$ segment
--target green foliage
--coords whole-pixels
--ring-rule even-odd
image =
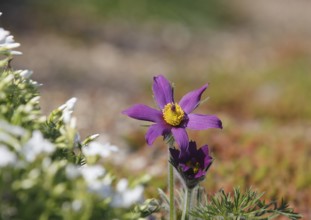
[[[232,11],[229,10],[230,6],[228,4],[225,6],[224,2],[212,0],[212,1],[201,1],[190,2],[186,0],[172,1],[166,1],[162,0],[154,1],[139,0],[134,2],[129,2],[125,0],[107,1],[93,0],[92,4],[98,6],[98,12],[106,12],[104,16],[110,19],[115,19],[117,15],[122,18],[126,18],[135,21],[147,20],[152,21],[167,21],[180,22],[189,25],[224,23],[229,23],[233,22],[234,18]]]
[[[302,217],[293,211],[283,199],[278,207],[277,202],[273,202],[267,203],[264,201],[260,200],[263,194],[259,194],[251,189],[247,190],[245,193],[241,193],[239,189],[235,188],[232,197],[230,193],[225,193],[222,189],[205,204],[200,204],[191,210],[190,215],[203,219],[230,219],[260,219],[262,220],[267,219],[272,219],[280,215],[286,216],[291,219],[298,219]]]
[[[273,219],[280,216],[286,217],[290,219],[299,219],[303,216],[294,212],[283,199],[281,201],[279,205],[276,200],[268,203],[262,199],[263,193],[258,193],[250,188],[245,192],[241,192],[239,188],[234,188],[232,195],[221,189],[218,193],[208,198],[203,187],[196,187],[191,200],[191,208],[189,213],[192,218],[190,219],[211,220],[234,220],[238,219],[243,220],[255,219],[262,220],[266,220]],[[154,213],[163,212],[167,212],[169,209],[169,204],[170,202],[166,194],[161,189],[157,189],[161,199],[161,202],[153,199],[147,201],[142,205],[135,209],[141,213],[148,213],[148,216]],[[177,211],[177,219],[180,219],[184,206],[185,193],[184,189],[176,190],[175,203]]]
[[[154,199],[147,199],[143,204],[135,207],[135,213],[138,213],[139,215],[139,217],[147,217],[153,214],[154,213],[158,212],[163,208],[158,200]]]
[[[6,68],[1,72],[0,81],[0,117],[6,120],[15,125],[19,125],[23,127],[28,128],[33,130],[38,128],[38,123],[35,122],[40,120],[40,116],[39,98],[37,88],[38,84],[30,79],[25,78],[20,74],[24,71],[14,71],[10,69]]]
[[[98,19],[104,22],[110,21],[114,22],[125,21],[129,23],[141,25],[154,23],[163,25],[168,23],[181,24],[185,25],[189,28],[207,26],[218,26],[231,25],[242,21],[240,12],[228,2],[221,0],[211,0],[209,1],[199,0],[192,2],[185,0],[174,0],[170,1],[158,0],[154,1],[142,0],[133,1],[121,0],[65,0],[58,2],[51,0],[39,1],[41,0],[27,0],[29,1],[19,2],[19,7],[23,7],[24,10],[36,11],[35,16],[39,16],[39,23],[43,26],[53,26],[61,29],[74,22],[74,26],[70,28],[74,28],[78,25],[73,18],[77,16],[83,20]],[[6,5],[11,5],[15,8],[14,0],[12,3],[6,3]],[[46,16],[45,11],[49,11],[50,16]]]

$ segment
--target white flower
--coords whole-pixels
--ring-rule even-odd
[[[81,168],[81,173],[84,178],[88,183],[92,183],[97,180],[105,174],[105,170],[102,166],[98,165],[92,165],[90,166],[86,165],[82,167]]]
[[[17,158],[15,154],[16,153],[11,152],[6,146],[0,145],[0,167],[4,167],[6,166],[15,164],[17,160]]]
[[[76,119],[72,117],[72,113],[76,102],[77,100],[78,99],[74,97],[70,99],[64,104],[58,108],[59,110],[63,111],[63,122],[66,124],[68,124],[71,125],[69,126],[74,128],[76,125]]]
[[[18,55],[22,54],[22,53],[18,51],[14,51],[10,50],[20,46],[20,44],[15,42],[14,39],[14,38],[11,34],[10,36],[10,32],[5,30],[6,29],[0,28],[0,51],[3,50],[7,50],[10,54],[14,55]]]
[[[30,78],[30,77],[33,73],[33,71],[29,70],[21,70],[17,72],[21,75],[19,76],[21,76],[26,79]]]
[[[110,143],[101,144],[98,142],[91,142],[89,145],[82,148],[82,151],[85,156],[97,156],[97,155],[103,158],[110,156],[112,152],[114,152],[118,151],[118,147],[114,146],[115,145],[110,145]]]
[[[0,120],[0,130],[3,130],[11,134],[18,136],[23,136],[25,134],[25,130],[21,127],[14,125],[11,124],[3,120]]]
[[[112,206],[115,207],[120,207],[127,208],[136,203],[140,201],[142,201],[143,197],[144,187],[140,185],[138,185],[135,187],[131,189],[132,188],[128,188],[128,180],[126,179],[121,179],[117,184],[116,189],[117,193],[114,196],[112,200]]]
[[[81,168],[77,166],[72,164],[68,164],[70,165],[67,165],[65,170],[67,178],[72,179],[74,179],[78,177],[78,175],[79,177],[81,173],[79,168]]]
[[[96,165],[86,166],[88,165],[81,167],[81,173],[87,184],[90,191],[102,197],[102,198],[106,198],[111,196],[112,192],[111,184],[112,180],[109,176],[105,176],[106,171],[105,170],[102,166],[98,165]]]
[[[24,135],[25,134],[25,130],[22,128],[18,126],[13,125],[5,121],[0,119],[0,143],[10,144],[15,150],[19,151],[21,147],[19,141],[12,137],[20,137]]]
[[[74,97],[70,99],[64,104],[62,105],[57,109],[62,110],[66,110],[64,109],[71,111],[72,111],[74,107],[77,100],[78,99]]]
[[[67,109],[72,111],[74,108],[75,104],[77,100],[78,99],[74,97],[70,99],[66,102],[66,105]]]
[[[55,146],[47,140],[43,138],[42,133],[39,131],[34,131],[31,139],[24,145],[22,149],[22,153],[24,154],[25,158],[28,162],[33,162],[36,158],[39,155],[44,153],[49,154],[55,151]]]

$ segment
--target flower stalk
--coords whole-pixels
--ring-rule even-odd
[[[175,203],[175,181],[174,172],[174,168],[171,163],[168,163],[168,179],[169,197],[169,219],[171,220],[175,220],[176,216]],[[172,135],[168,135],[164,138],[168,146],[168,155],[170,155],[169,149],[174,148],[174,139]]]
[[[169,187],[169,202],[170,200],[169,212],[170,220],[175,220],[175,215],[176,217],[175,211],[174,194],[174,187],[175,183],[174,174],[174,170],[173,166],[170,163],[168,164],[169,168],[169,173],[168,177]]]
[[[189,211],[191,208],[191,203],[192,205],[191,199],[192,201],[192,195],[193,189],[186,187],[184,197],[184,206],[181,220],[187,220],[185,219],[191,220],[191,216],[189,215]]]

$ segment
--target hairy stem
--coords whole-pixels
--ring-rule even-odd
[[[188,213],[189,211],[191,206],[191,202],[192,194],[193,189],[186,188],[184,196],[184,206],[182,214],[182,216],[181,220],[186,220],[186,219],[190,220],[191,219],[191,215],[190,217]]]
[[[168,177],[169,181],[169,193],[170,207],[169,212],[170,218],[168,219],[172,220],[175,220],[175,211],[174,194],[174,170],[173,166],[169,163],[169,173]]]

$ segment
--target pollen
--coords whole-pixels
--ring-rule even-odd
[[[174,103],[169,103],[164,107],[163,112],[163,117],[165,121],[169,124],[173,126],[177,126],[181,124],[181,123],[184,118],[185,114],[181,107],[178,104]]]
[[[193,168],[193,170],[195,174],[198,173],[199,169],[200,166],[198,162],[197,162]]]
[[[197,174],[200,168],[200,164],[198,162],[194,163],[192,161],[188,161],[186,164],[187,166],[193,169],[194,174]]]

